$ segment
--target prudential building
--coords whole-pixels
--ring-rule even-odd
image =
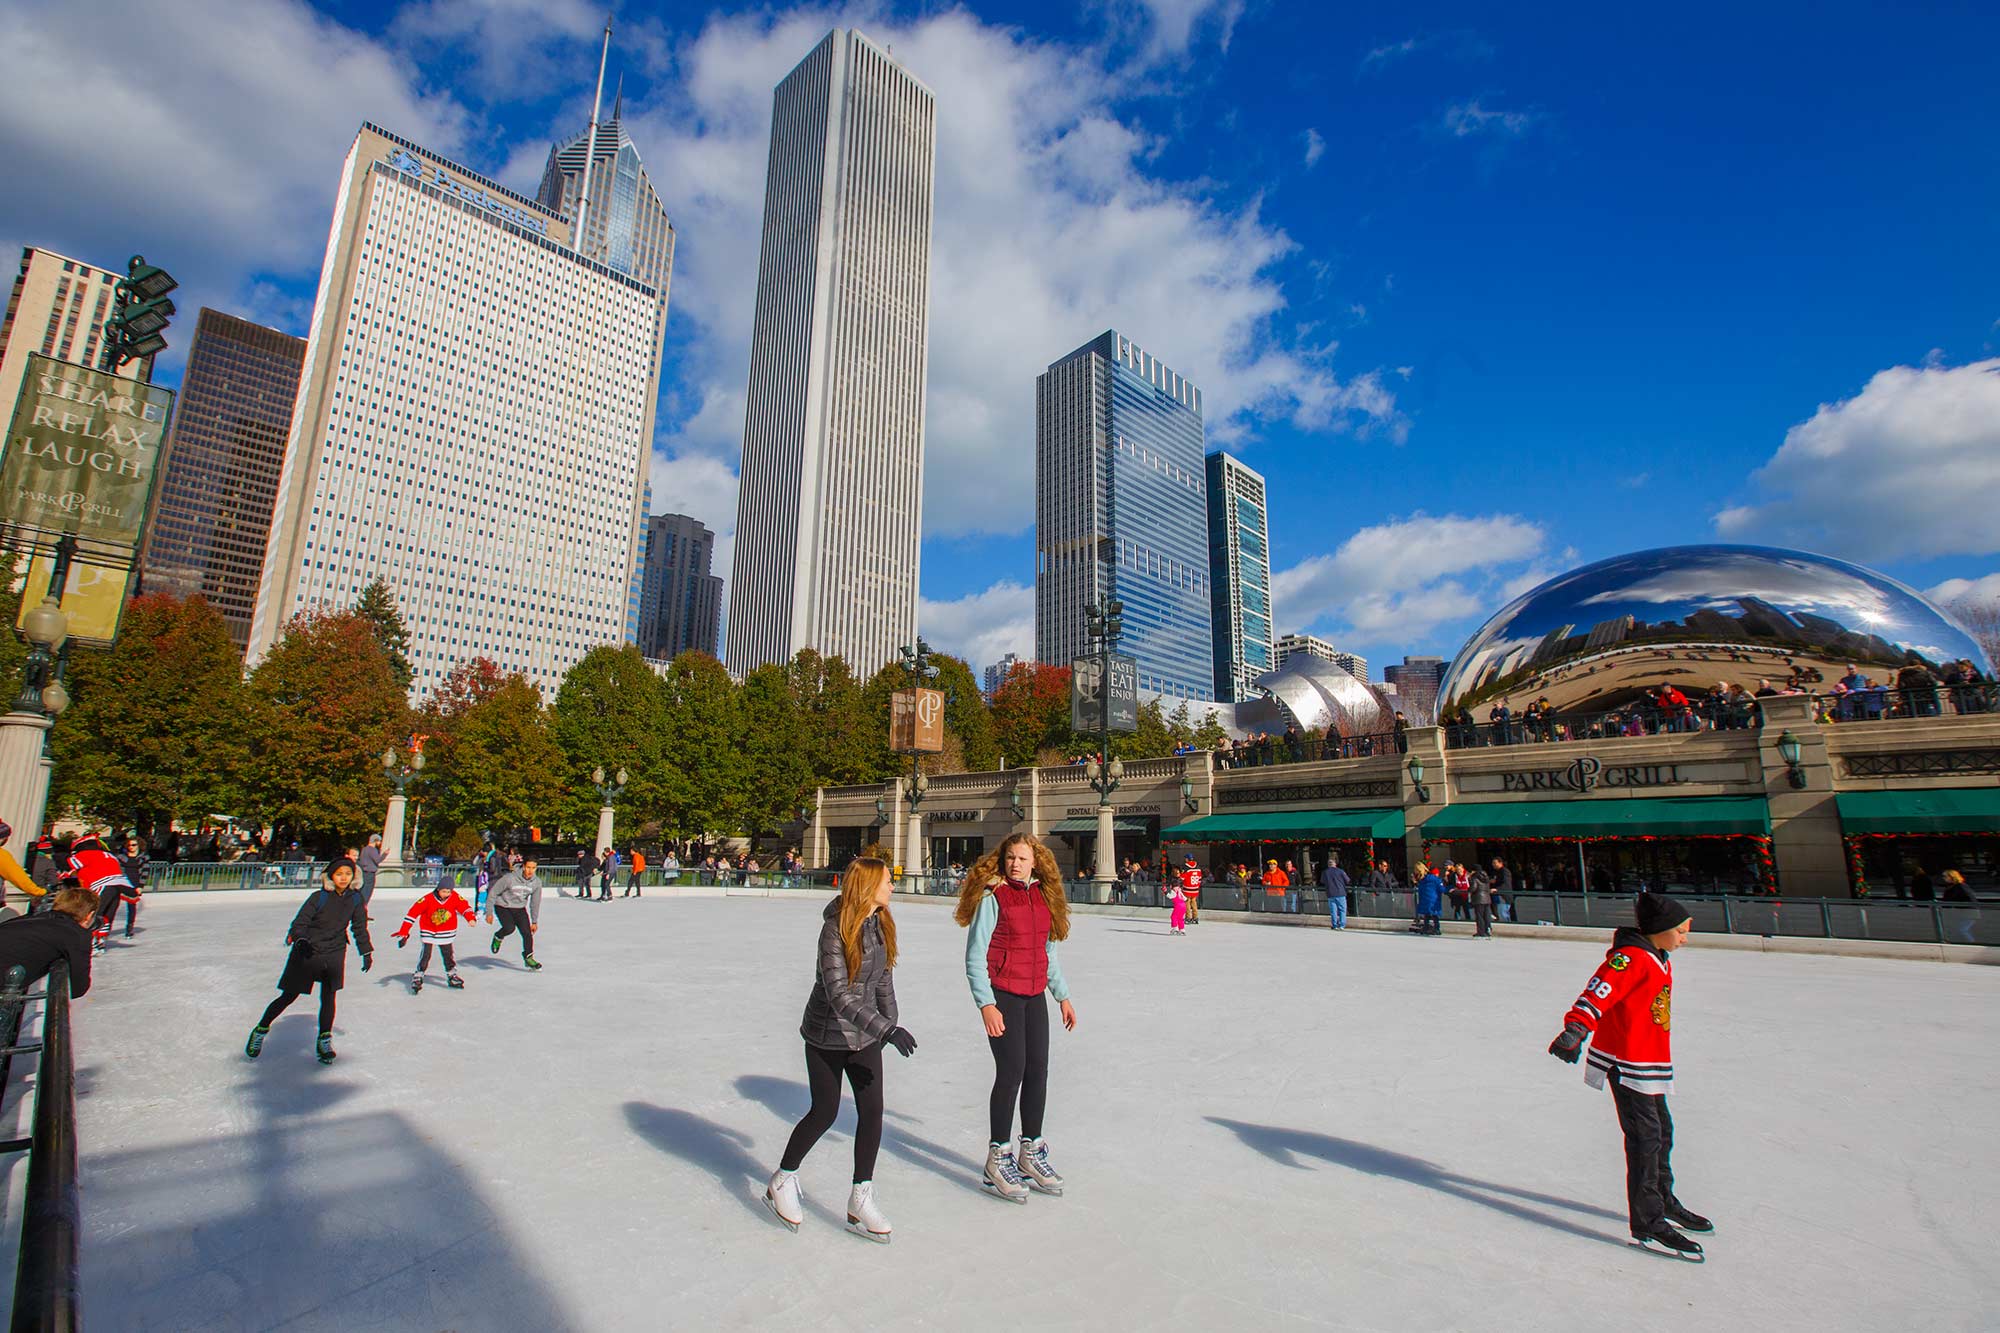
[[[536,682],[550,699],[565,672],[594,646],[622,641],[659,371],[658,334],[662,293],[646,282],[575,251],[567,217],[372,125],[365,125],[344,163],[251,630],[248,659],[258,661],[301,611],[345,609],[378,576],[392,589],[411,636],[412,697],[426,697],[457,663],[481,655]]]

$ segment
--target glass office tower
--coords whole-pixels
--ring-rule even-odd
[[[1237,703],[1258,697],[1252,682],[1275,667],[1272,632],[1266,491],[1264,478],[1232,455],[1219,451],[1206,455],[1207,497],[1215,688],[1219,699]]]

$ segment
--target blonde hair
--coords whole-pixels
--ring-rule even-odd
[[[1028,833],[1014,833],[1003,839],[998,848],[983,855],[968,871],[961,887],[953,919],[964,928],[970,925],[981,901],[995,884],[1006,880],[1001,868],[1009,848],[1024,844],[1032,850],[1036,880],[1040,886],[1051,917],[1050,938],[1057,941],[1066,939],[1069,928],[1069,906],[1064,893],[1060,870],[1050,849]]]
[[[871,857],[859,857],[850,863],[842,877],[838,927],[850,982],[856,978],[862,965],[861,929],[871,913],[879,918],[885,953],[885,967],[893,969],[897,955],[895,924],[887,906],[876,908],[874,901],[877,889],[890,878],[890,868],[884,861]]]

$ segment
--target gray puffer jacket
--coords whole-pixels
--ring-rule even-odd
[[[873,914],[863,922],[860,936],[862,959],[858,976],[850,978],[839,932],[839,898],[828,902],[818,943],[817,977],[804,1013],[800,1032],[808,1044],[828,1049],[858,1051],[884,1040],[898,1025],[898,1008],[879,921]]]

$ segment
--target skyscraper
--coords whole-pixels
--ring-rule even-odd
[[[718,643],[722,580],[710,572],[715,535],[702,523],[684,514],[653,515],[648,522],[638,644],[645,656],[666,661],[690,649],[713,655]]]
[[[365,124],[344,162],[254,617],[248,656],[259,659],[299,611],[346,607],[377,576],[388,582],[409,630],[413,696],[424,697],[458,661],[482,654],[553,692],[565,672],[593,646],[622,642],[658,379],[656,337],[659,294],[653,287],[574,251],[564,218],[409,141]]]
[[[112,310],[113,288],[125,273],[95,267],[45,249],[24,246],[0,326],[0,424],[12,416],[30,352],[97,368],[104,320]],[[129,362],[117,372],[126,378],[150,380],[152,357]]]
[[[1017,654],[1008,653],[998,661],[986,667],[983,674],[982,691],[989,703],[1015,666],[1023,661]]]
[[[239,650],[247,646],[271,525],[272,513],[307,347],[307,340],[205,307],[198,316],[173,422],[163,451],[157,493],[141,556],[141,578],[146,591],[202,596],[221,613]]]
[[[1036,382],[1036,654],[1041,662],[1065,666],[1087,648],[1085,608],[1100,596],[1114,596],[1124,603],[1122,651],[1136,658],[1140,689],[1198,702],[1215,699],[1202,398],[1196,386],[1114,330],[1107,332],[1048,367]]]
[[[1218,451],[1206,455],[1207,515],[1215,696],[1226,702],[1241,702],[1257,697],[1251,682],[1275,668],[1272,637],[1267,498],[1263,476],[1226,452]]]
[[[1332,643],[1313,635],[1298,633],[1291,633],[1279,637],[1275,646],[1274,667],[1282,667],[1293,654],[1303,652],[1330,662],[1340,667],[1358,680],[1368,681],[1369,666],[1365,657],[1337,649]]]
[[[1449,664],[1447,660],[1431,656],[1405,656],[1401,664],[1386,666],[1383,671],[1384,681],[1396,687],[1398,704],[1412,725],[1430,725],[1436,721],[1436,707],[1439,687]]]
[[[882,49],[856,31],[835,29],[777,86],[774,102],[730,595],[727,662],[733,673],[788,659],[803,647],[844,658],[859,677],[871,674],[915,639],[921,530],[930,255],[934,185],[935,117],[933,94]]]

